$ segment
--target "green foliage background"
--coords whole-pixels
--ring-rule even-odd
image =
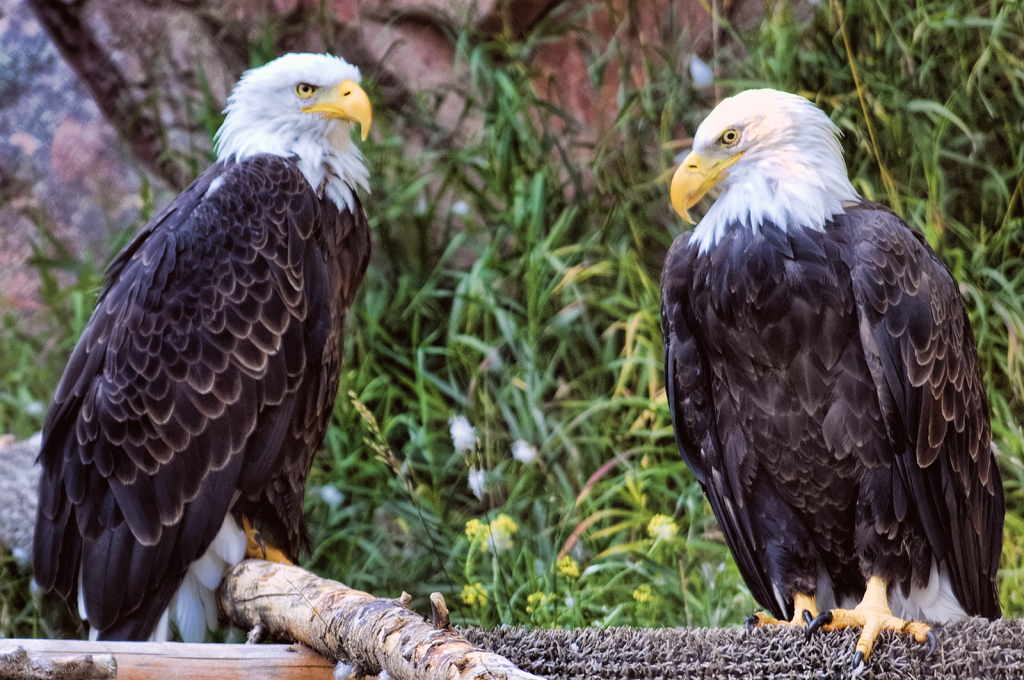
[[[349,326],[342,384],[327,442],[312,474],[306,509],[315,548],[304,566],[383,597],[409,591],[422,611],[430,591],[443,592],[458,624],[565,626],[734,625],[755,609],[698,487],[676,452],[663,391],[658,285],[661,259],[682,226],[669,208],[666,181],[678,148],[669,143],[692,132],[714,102],[709,92],[696,90],[682,60],[688,41],[672,15],[659,27],[671,48],[636,62],[614,41],[605,44],[586,30],[588,9],[578,14],[554,12],[526,40],[481,42],[468,28],[457,35],[459,62],[469,72],[464,119],[458,132],[428,131],[423,151],[410,156],[405,139],[440,106],[440,93],[421,92],[409,111],[376,110],[376,139],[363,145],[374,180],[367,206],[377,248]],[[1024,331],[1021,195],[1024,160],[1024,12],[1019,2],[970,3],[923,0],[910,10],[901,0],[851,0],[821,6],[810,24],[799,23],[785,6],[770,16],[756,35],[733,35],[748,48],[744,60],[722,58],[722,94],[768,85],[811,96],[839,125],[853,183],[864,196],[889,204],[924,232],[960,282],[979,343],[1008,502],[1000,596],[1007,616],[1024,613],[1024,526],[1022,518],[1024,371],[1018,339]],[[41,411],[89,314],[101,273],[50,242],[37,257],[49,312],[31,335],[9,317],[0,333],[0,431],[26,437],[42,425]],[[592,50],[592,77],[599,79],[611,53],[644,74],[644,86],[624,76],[616,125],[595,143],[567,114],[539,97],[531,79],[531,56],[548,38],[573,31]],[[53,599],[32,598],[27,567],[0,556],[0,635],[77,635]],[[475,426],[476,448],[456,452],[448,428],[458,415]],[[536,449],[536,460],[524,464],[510,455],[517,439]],[[478,498],[468,484],[470,471],[485,474],[485,492]],[[53,272],[71,270],[77,283],[61,289]],[[263,44],[253,48],[255,64],[273,56]]]

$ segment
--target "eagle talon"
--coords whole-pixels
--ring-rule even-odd
[[[860,603],[852,609],[834,609],[821,615],[809,628],[809,633],[826,625],[830,631],[845,628],[860,628],[861,632],[856,646],[856,650],[862,662],[869,656],[882,630],[888,630],[903,635],[911,635],[918,643],[930,642],[935,637],[928,625],[920,621],[904,620],[894,616],[888,604],[887,591],[887,584],[884,578],[872,575],[867,582],[864,596]]]
[[[934,631],[929,629],[926,634],[927,640],[929,645],[928,650],[925,656],[925,660],[929,660],[932,656],[936,649],[938,644],[938,640],[937,636]]]
[[[809,639],[816,632],[823,627],[832,623],[834,618],[831,611],[827,610],[820,614],[808,623],[808,627],[805,635],[805,639]]]
[[[793,598],[794,615],[790,620],[780,620],[765,612],[761,611],[756,612],[746,619],[745,627],[748,632],[754,627],[767,625],[776,626],[807,626],[818,614],[815,596],[804,593],[796,593]]]
[[[866,670],[866,666],[863,652],[857,651],[854,658],[853,668],[851,672],[851,678],[857,678]]]
[[[283,552],[272,543],[268,546],[259,531],[253,528],[247,517],[243,517],[243,530],[246,536],[246,549],[245,556],[249,558],[262,559],[279,564],[290,565],[294,564]]]
[[[266,546],[264,539],[258,531],[254,531],[252,535],[253,538],[257,543],[262,554],[262,559],[266,559],[267,555]]]

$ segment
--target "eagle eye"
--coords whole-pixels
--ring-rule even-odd
[[[732,146],[736,144],[740,137],[739,131],[735,128],[728,128],[723,132],[719,138],[719,142],[724,146]]]
[[[303,82],[302,82],[296,85],[295,90],[296,93],[300,98],[307,99],[314,95],[318,88],[316,86]]]

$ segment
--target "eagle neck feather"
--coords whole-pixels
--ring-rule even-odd
[[[773,224],[783,231],[799,228],[823,232],[826,224],[845,212],[845,208],[860,198],[850,185],[850,193],[838,196],[826,187],[778,180],[764,174],[747,177],[744,181],[731,184],[714,203],[692,232],[689,242],[698,245],[701,255],[718,244],[730,229],[746,229],[756,234],[765,223]]]
[[[237,162],[258,154],[269,154],[293,160],[311,187],[331,200],[342,211],[354,211],[356,205],[354,192],[355,186],[369,192],[369,174],[360,151],[349,137],[351,124],[339,120],[332,123],[323,136],[310,135],[307,130],[263,130],[257,120],[237,125],[225,123],[217,138],[218,161],[225,161],[233,157]]]

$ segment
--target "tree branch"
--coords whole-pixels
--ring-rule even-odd
[[[396,680],[468,680],[472,678],[488,678],[514,680],[540,680],[535,676],[521,671],[504,658],[473,646],[439,614],[436,627],[407,607],[405,599],[385,600],[316,576],[303,569],[259,560],[246,560],[232,569],[222,582],[218,593],[221,609],[234,625],[245,628],[261,626],[274,637],[296,640],[310,647],[332,661],[353,665],[357,675],[377,675],[384,669]],[[443,599],[432,596],[435,608],[443,607]]]

